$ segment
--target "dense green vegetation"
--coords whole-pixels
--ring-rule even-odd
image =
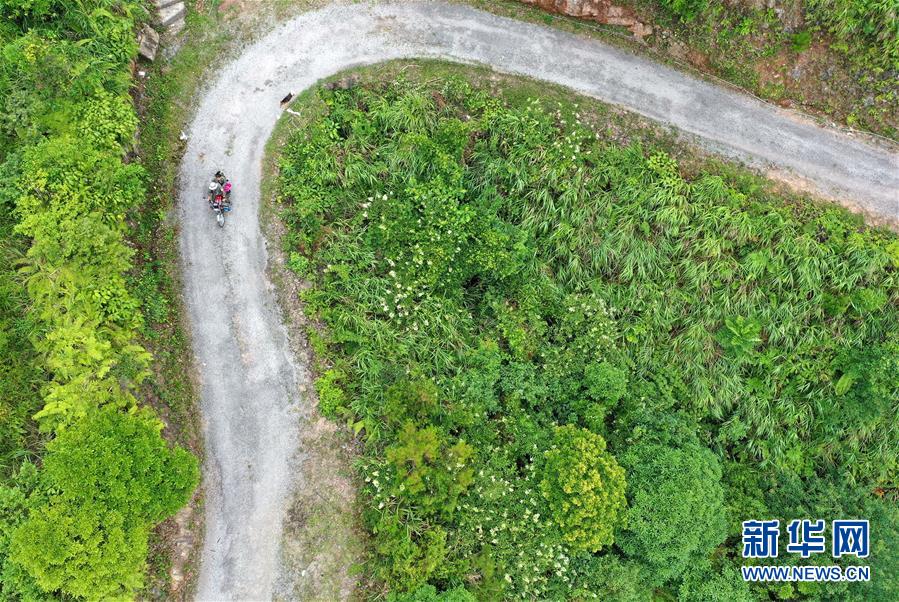
[[[0,172],[5,183],[0,194],[2,253],[15,261],[3,263],[0,281],[4,298],[0,304],[0,362],[3,366],[0,449],[3,466],[0,484],[0,599],[45,599],[57,596],[92,599],[131,595],[142,583],[149,529],[186,502],[198,479],[197,461],[181,449],[170,449],[160,435],[162,424],[150,410],[139,408],[136,391],[149,372],[150,358],[137,339],[145,324],[138,299],[128,289],[133,250],[125,241],[127,215],[143,201],[145,173],[139,164],[126,160],[132,148],[137,121],[130,97],[130,62],[136,53],[135,24],[145,13],[141,3],[129,0],[44,1],[5,0],[0,3]]]
[[[420,84],[401,77],[395,82],[326,93],[305,112],[317,116],[293,135],[283,152],[279,182],[291,269],[313,284],[302,298],[324,328],[309,335],[317,356],[319,404],[324,413],[349,425],[365,444],[360,464],[366,524],[372,535],[370,574],[399,600],[535,599],[682,600],[887,600],[899,598],[899,514],[895,486],[899,457],[899,311],[899,240],[889,232],[867,229],[842,209],[777,198],[753,181],[706,172],[686,180],[674,159],[660,150],[615,144],[573,104],[550,107],[538,100],[501,100],[458,79]],[[869,517],[872,527],[871,583],[748,586],[740,579],[740,520]],[[776,562],[819,564],[827,560],[783,554]]]
[[[806,0],[803,7],[810,22],[824,28],[835,37],[841,51],[852,57],[862,65],[866,64],[882,70],[899,70],[899,12],[895,3],[889,0]],[[709,9],[709,2],[705,0],[661,0],[661,5],[680,20],[689,23]],[[790,4],[801,4],[795,1],[782,3],[791,8]]]
[[[12,217],[4,211],[0,218],[0,359],[0,454],[0,479],[5,479],[23,459],[41,447],[36,427],[30,419],[40,408],[39,387],[44,377],[29,337],[36,332],[36,327],[26,310],[28,302],[26,293],[15,267],[22,257],[25,242],[12,234]]]
[[[842,51],[854,57],[863,64],[868,61],[874,67],[895,73],[899,68],[899,8],[896,3],[888,0],[810,0],[808,4],[811,19],[824,27],[835,36],[839,43]]]

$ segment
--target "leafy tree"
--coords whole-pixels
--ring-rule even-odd
[[[629,481],[627,525],[617,537],[617,545],[629,556],[640,560],[652,567],[654,580],[661,582],[676,578],[692,563],[700,560],[724,540],[726,533],[726,524],[720,466],[713,453],[692,440],[675,447],[647,439],[636,443],[621,456],[622,464],[626,467]]]
[[[623,519],[625,508],[625,480],[624,471],[611,454],[607,452],[605,440],[600,436],[583,429],[569,425],[556,428],[553,447],[544,453],[540,491],[547,502],[554,522],[562,531],[564,540],[574,549],[595,552],[613,542],[613,535]]]
[[[781,517],[783,525],[794,519],[819,518],[832,518],[866,519],[870,521],[870,557],[863,559],[845,556],[833,562],[845,567],[851,565],[872,565],[872,579],[867,582],[850,583],[840,582],[802,584],[801,592],[809,598],[837,602],[861,602],[869,600],[893,600],[899,596],[899,508],[895,490],[865,490],[846,482],[847,475],[833,473],[819,476],[813,479],[804,479],[794,473],[779,471],[772,473],[762,473],[756,482],[749,485],[755,492],[761,492],[769,516]],[[805,564],[797,555],[781,555],[776,562],[786,565]],[[760,585],[753,588],[767,595],[768,587]],[[825,535],[829,542],[829,528]],[[771,584],[771,591],[779,589]]]
[[[94,412],[65,430],[48,445],[39,486],[28,496],[28,517],[12,531],[9,546],[9,562],[24,569],[45,592],[63,592],[72,596],[95,599],[130,595],[141,586],[149,532],[155,523],[172,514],[187,501],[198,480],[197,460],[182,448],[170,449],[160,435],[162,425],[158,420],[144,413],[125,414],[109,407]]]
[[[474,449],[462,439],[450,445],[436,427],[417,428],[411,421],[407,421],[398,435],[397,443],[386,450],[386,458],[392,467],[396,476],[394,492],[400,497],[415,502],[425,515],[435,514],[450,515],[455,511],[458,498],[471,484],[473,476],[471,465],[474,458]]]

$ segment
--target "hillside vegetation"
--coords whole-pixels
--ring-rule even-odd
[[[372,536],[371,560],[366,565],[375,591],[390,590],[392,600],[542,599],[665,600],[886,600],[899,598],[899,514],[895,486],[899,456],[899,330],[899,239],[886,232],[868,229],[841,209],[776,198],[750,180],[730,180],[710,172],[687,180],[665,151],[609,141],[602,124],[588,125],[576,105],[551,106],[539,100],[501,100],[456,78],[423,85],[401,77],[393,83],[320,93],[311,124],[295,132],[283,151],[279,183],[292,269],[313,285],[302,297],[323,328],[310,334],[317,358],[319,409],[353,429],[365,448],[359,464],[366,525]],[[838,518],[870,518],[872,525],[871,583],[747,586],[739,576],[741,519]],[[784,553],[776,562],[815,564]]]
[[[94,599],[132,596],[142,583],[150,529],[186,502],[198,480],[197,460],[181,448],[172,448],[159,436],[163,425],[153,411],[140,405],[135,391],[147,374],[151,359],[136,339],[144,321],[139,303],[126,284],[134,250],[126,243],[126,218],[144,200],[144,169],[127,159],[138,126],[130,95],[130,63],[136,53],[135,23],[146,14],[141,3],[129,0],[1,0],[0,7],[0,172],[4,184],[0,191],[0,251],[5,259],[0,270],[0,375],[0,478],[0,599],[46,599],[56,597]]]
[[[658,16],[660,21],[694,49],[694,54],[684,57],[695,65],[748,88],[763,96],[826,114],[851,126],[867,129],[895,139],[899,130],[899,4],[893,0],[798,0],[719,2],[703,0],[634,0],[641,9]]]
[[[600,0],[569,1],[503,0],[469,0],[482,8],[599,37],[616,44],[625,43],[633,52],[648,53],[653,60],[668,60],[723,79],[768,100],[862,130],[867,130],[895,140],[899,134],[899,4],[894,0],[730,0],[725,2],[704,0]],[[620,24],[619,12],[627,23],[636,20],[652,31],[638,40],[623,41],[624,28],[610,25],[596,27],[594,20]],[[579,15],[583,18],[558,18],[528,4],[562,15]]]

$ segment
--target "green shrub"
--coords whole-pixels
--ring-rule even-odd
[[[14,600],[37,601],[48,599],[47,593],[42,590],[24,567],[9,561],[11,539],[14,532],[27,519],[29,506],[29,496],[38,488],[40,480],[37,467],[29,462],[24,462],[8,483],[0,483],[0,601]]]
[[[708,7],[708,0],[662,0],[662,3],[668,11],[679,18],[682,22],[689,22],[694,20]]]
[[[385,456],[395,475],[394,495],[415,505],[423,516],[437,515],[450,516],[456,509],[459,497],[471,484],[473,476],[471,465],[474,458],[474,449],[462,439],[450,445],[435,427],[418,428],[408,420],[397,436],[397,443],[386,450]]]
[[[291,251],[288,262],[288,268],[300,277],[306,276],[309,270],[309,262],[306,257],[299,253]]]
[[[740,359],[748,357],[761,341],[761,326],[756,320],[749,320],[740,315],[733,319],[725,319],[724,324],[716,333],[716,339],[725,351],[734,357]]]
[[[15,269],[16,264],[21,258],[25,240],[20,237],[14,237],[11,232],[10,215],[4,211],[4,204],[0,201],[0,485],[33,450],[36,430],[31,417],[40,409],[42,401],[39,392],[47,377],[41,368],[40,359],[31,342],[31,337],[35,335],[38,326],[27,312],[29,302],[21,276]]]
[[[429,422],[438,409],[438,391],[433,382],[429,380],[420,379],[415,381],[404,380],[394,384],[385,392],[384,414],[387,421],[394,424],[403,424],[410,420],[420,424]]]
[[[677,578],[689,565],[702,559],[726,537],[726,526],[720,465],[712,452],[691,441],[675,448],[648,440],[632,445],[620,458],[627,471],[629,484],[628,495],[629,506],[626,527],[617,538],[617,544],[627,555],[652,566],[654,580],[659,583]]]
[[[432,585],[426,585],[409,594],[402,594],[390,593],[387,597],[387,602],[477,602],[477,599],[465,589],[461,587],[439,592]]]
[[[543,476],[540,486],[541,493],[547,501],[554,522],[561,529],[564,539],[573,549],[595,552],[612,543],[615,530],[622,524],[625,508],[625,482],[624,471],[606,450],[606,442],[601,436],[570,425],[556,428],[554,447],[544,453]]]
[[[417,524],[415,529],[411,529],[394,514],[384,513],[373,527],[373,531],[377,536],[375,550],[385,561],[379,572],[379,576],[387,582],[392,588],[401,592],[415,591],[420,587],[442,567],[448,553],[446,541],[447,533],[442,527]]]
[[[613,407],[627,392],[627,374],[623,370],[612,365],[608,362],[602,362],[587,367],[583,373],[588,394],[595,400]]]
[[[62,592],[77,597],[96,599],[133,594],[142,584],[150,528],[186,503],[199,479],[198,462],[181,448],[170,449],[159,435],[162,425],[157,419],[144,413],[127,414],[108,407],[93,413],[69,427],[48,444],[39,486],[28,498],[28,516],[11,534],[8,563],[24,568],[44,592]]]
[[[346,375],[338,369],[333,368],[326,371],[315,382],[315,386],[318,397],[318,407],[320,412],[326,417],[335,418],[339,416],[348,409],[346,407],[347,400],[344,392],[339,383]]]

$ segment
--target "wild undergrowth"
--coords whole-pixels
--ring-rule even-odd
[[[129,0],[40,1],[0,0],[0,171],[4,184],[0,193],[0,253],[11,261],[0,264],[0,362],[3,374],[0,437],[0,600],[117,599],[131,597],[142,585],[150,529],[186,502],[198,480],[197,461],[180,447],[170,447],[160,435],[163,424],[143,402],[141,385],[149,374],[151,357],[139,342],[151,307],[141,305],[131,273],[135,251],[127,241],[127,216],[138,209],[145,194],[145,170],[132,158],[137,121],[130,94],[132,61],[136,55],[135,26],[148,15],[141,3]]]
[[[326,415],[349,424],[363,443],[364,514],[373,539],[367,570],[396,599],[471,599],[721,599],[886,600],[899,596],[899,522],[895,486],[899,448],[897,370],[899,366],[899,241],[894,234],[867,228],[843,210],[809,202],[787,203],[754,186],[706,172],[685,180],[675,160],[658,149],[617,145],[584,123],[576,108],[557,108],[539,100],[503,101],[456,78],[423,85],[400,77],[392,83],[321,92],[322,116],[294,134],[283,150],[279,180],[292,269],[313,284],[302,299],[324,328],[309,335],[317,356],[319,407]],[[740,579],[740,521],[755,518],[831,518],[866,517],[872,521],[871,583],[748,586]],[[772,562],[816,563],[793,555]]]
[[[636,5],[649,14],[655,14],[661,24],[696,50],[683,56],[696,65],[774,101],[788,101],[805,109],[826,114],[851,126],[868,130],[896,139],[897,131],[896,112],[899,108],[899,10],[893,0],[780,0],[776,2],[710,2],[703,0],[635,0]]]

